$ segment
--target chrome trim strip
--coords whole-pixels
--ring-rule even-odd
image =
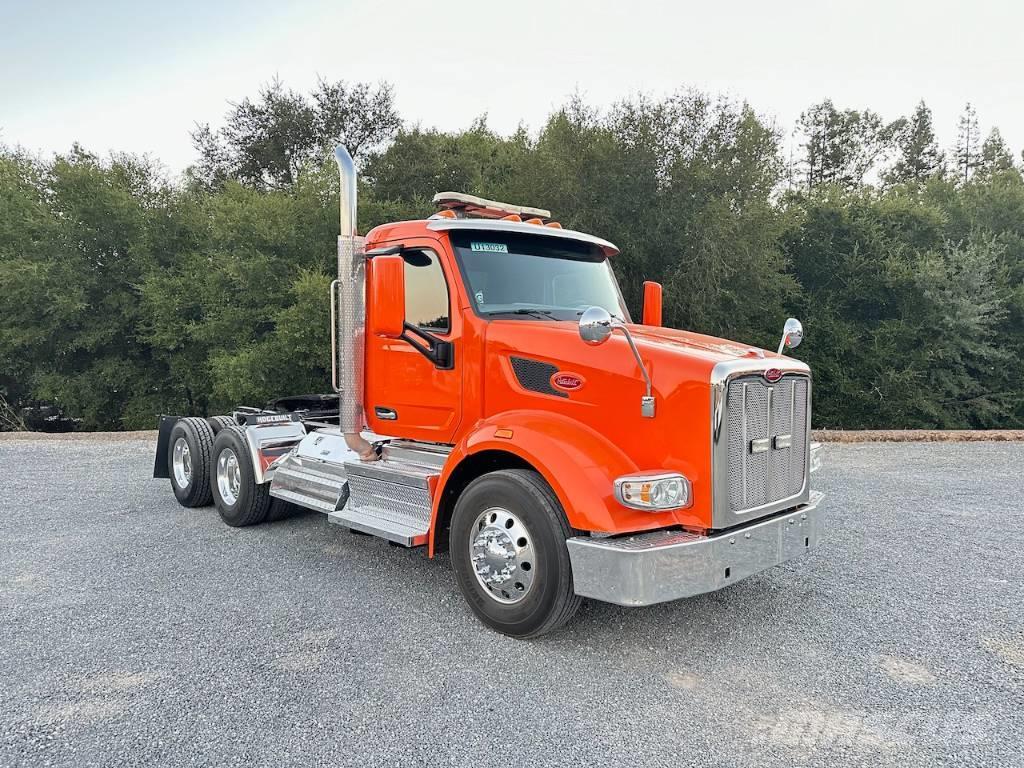
[[[791,395],[790,402],[791,407],[790,414],[790,434],[778,436],[775,440],[775,448],[791,448],[792,444],[792,434],[794,430],[795,418],[795,399],[796,388],[794,385],[790,390]],[[790,457],[790,472],[792,472],[792,465],[795,459],[795,455],[792,451]],[[810,423],[810,419],[809,404],[807,414],[808,424]],[[810,451],[810,446],[808,442],[807,447],[808,454]],[[810,389],[808,392],[808,398],[810,398]]]
[[[747,404],[748,386],[744,385],[742,392],[742,398],[741,405],[744,416],[743,420],[742,439],[742,445],[748,446],[747,419],[746,420]],[[747,472],[747,464],[745,460],[742,465],[742,494],[745,505],[748,497]],[[750,445],[751,453],[754,446]]]
[[[683,531],[656,531],[618,538],[600,539],[583,536],[567,539],[576,595],[626,606],[645,606],[713,591],[807,553],[820,543],[824,530],[823,514],[820,505],[824,494],[814,492],[807,503],[786,513],[710,536],[701,536]]]
[[[822,456],[822,447],[821,443],[816,442],[811,443],[809,452],[810,456],[809,462],[810,464],[810,472],[813,473],[817,471],[821,468],[823,459]]]
[[[437,219],[427,221],[427,229],[435,231],[458,230],[504,232],[518,234],[529,234],[583,242],[598,246],[606,257],[617,255],[620,251],[613,243],[589,234],[578,231],[517,222],[485,219]]]
[[[406,547],[412,547],[425,542],[427,532],[401,522],[389,521],[368,513],[361,509],[347,508],[341,511],[330,511],[327,516],[329,522],[354,530],[371,535],[376,536]]]

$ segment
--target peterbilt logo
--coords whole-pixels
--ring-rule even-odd
[[[565,391],[571,391],[576,390],[582,387],[585,381],[580,375],[566,372],[559,372],[552,375],[550,381],[551,385],[556,388]]]
[[[782,377],[783,373],[781,369],[777,368],[770,368],[764,371],[763,375],[766,381],[770,383],[777,383]]]

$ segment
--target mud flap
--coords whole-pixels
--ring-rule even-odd
[[[155,459],[154,463],[153,478],[169,479],[168,466],[169,441],[171,432],[175,423],[182,417],[161,415],[159,424]]]

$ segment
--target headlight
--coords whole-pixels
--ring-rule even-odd
[[[629,508],[648,511],[659,511],[689,507],[692,503],[690,483],[687,478],[679,474],[658,471],[621,477],[614,482],[615,496],[620,503]]]

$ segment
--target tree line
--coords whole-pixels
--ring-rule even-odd
[[[981,141],[976,111],[966,107],[953,148],[940,148],[926,104],[890,123],[869,110],[843,110],[825,100],[802,113],[792,140],[746,104],[687,90],[659,100],[635,96],[602,111],[574,98],[552,114],[538,131],[498,135],[480,118],[463,131],[444,132],[405,122],[397,112],[390,86],[323,81],[308,95],[274,82],[231,108],[220,126],[199,125],[192,136],[199,160],[175,181],[152,158],[117,154],[102,158],[78,147],[45,159],[8,146],[0,150],[0,415],[10,429],[25,406],[54,405],[85,429],[152,428],[159,413],[212,414],[286,394],[325,391],[329,379],[328,288],[335,265],[338,194],[330,147],[340,139],[353,151],[360,167],[360,230],[391,220],[430,215],[435,191],[459,191],[551,209],[564,225],[609,238],[623,250],[612,263],[635,315],[644,278],[665,284],[665,323],[774,349],[785,317],[801,317],[808,335],[796,354],[814,367],[816,426],[839,428],[986,428],[1024,425],[1024,180],[1022,166],[995,129]]]

